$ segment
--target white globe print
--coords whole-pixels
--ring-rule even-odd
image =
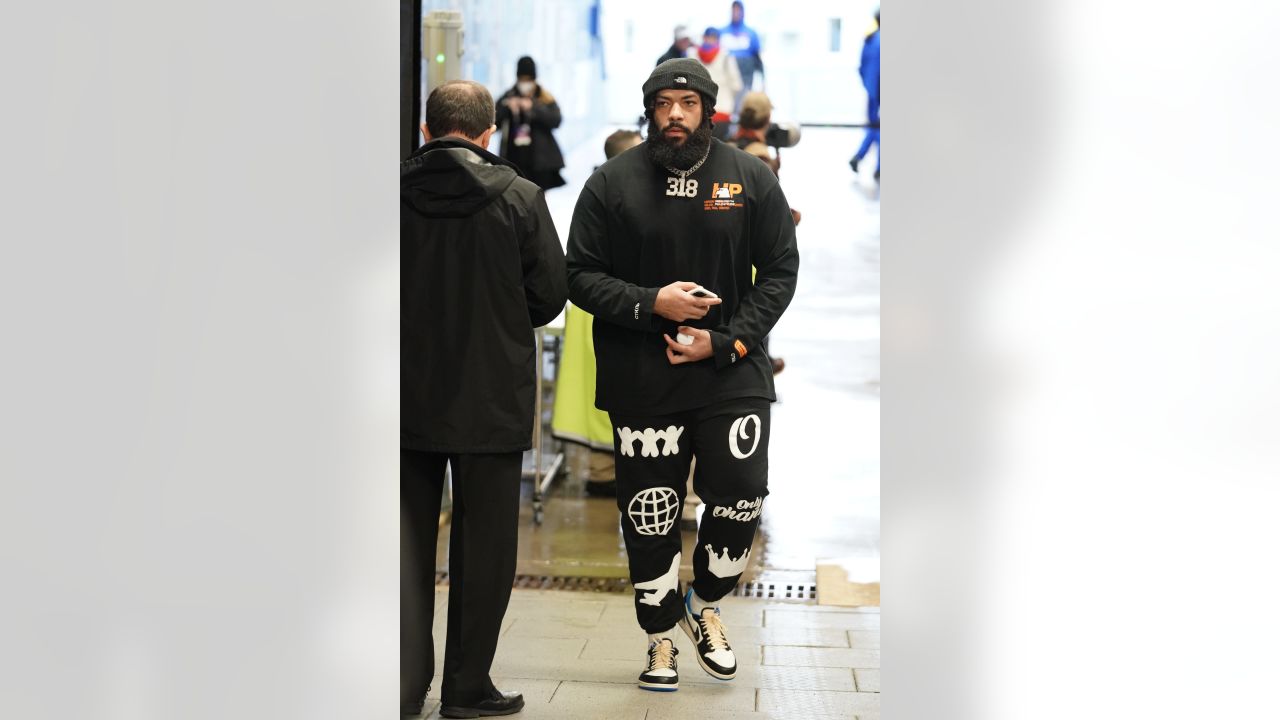
[[[679,502],[676,492],[663,486],[644,490],[633,497],[628,507],[628,513],[638,533],[642,535],[664,535],[670,531],[679,512]]]

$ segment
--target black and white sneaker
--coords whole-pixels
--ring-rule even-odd
[[[690,603],[692,592],[691,588],[686,594],[684,604],[685,611],[682,615],[680,625],[693,642],[695,646],[699,663],[706,673],[721,680],[733,680],[736,675],[736,657],[728,643],[718,608],[705,608],[699,617],[693,614]]]
[[[678,690],[678,680],[677,663],[675,657],[678,653],[670,639],[664,639],[650,645],[647,655],[647,668],[639,677],[639,685],[641,689],[652,691],[669,692]]]

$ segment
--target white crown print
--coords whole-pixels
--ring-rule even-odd
[[[746,568],[750,553],[749,549],[744,550],[742,556],[736,559],[732,559],[727,548],[723,548],[723,555],[719,555],[713,551],[712,546],[708,544],[704,546],[708,554],[708,564],[710,572],[720,578],[728,578],[741,574]]]
[[[621,444],[621,452],[625,457],[635,457],[634,441],[641,440],[641,456],[646,457],[656,457],[660,455],[666,456],[679,454],[680,449],[678,441],[685,428],[672,425],[663,430],[648,428],[634,431],[628,427],[622,427],[617,429]],[[664,442],[660,453],[657,443],[660,439]]]

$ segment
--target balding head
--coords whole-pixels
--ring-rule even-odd
[[[487,145],[488,137],[495,121],[495,108],[491,93],[480,83],[467,80],[459,80],[445,83],[431,91],[426,103],[425,128],[430,139],[437,139],[449,135],[460,136],[482,146]]]

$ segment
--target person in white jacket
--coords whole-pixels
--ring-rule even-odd
[[[722,141],[728,137],[737,95],[743,89],[743,83],[738,65],[731,54],[720,47],[720,30],[714,27],[708,27],[703,34],[702,45],[688,49],[688,56],[699,60],[705,67],[718,88],[714,109],[713,124],[713,135]]]

